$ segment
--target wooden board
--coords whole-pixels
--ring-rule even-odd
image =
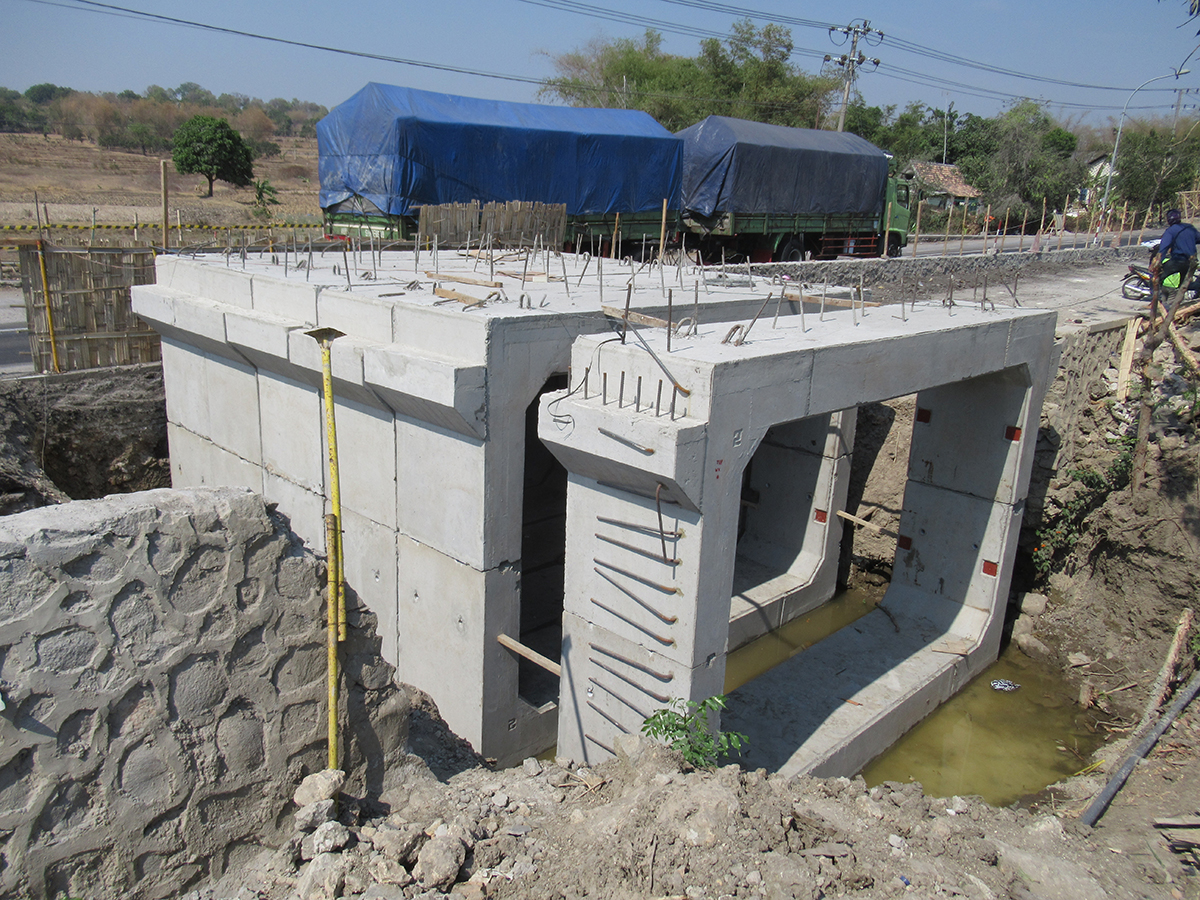
[[[631,310],[628,315],[628,321],[637,324],[652,327],[668,328],[668,322],[662,319],[650,316]],[[625,320],[625,313],[623,309],[609,306],[602,306],[602,312],[607,316],[619,320]]]
[[[437,297],[450,300],[454,300],[468,306],[473,306],[482,305],[486,302],[486,298],[480,298],[465,294],[449,289],[439,287],[435,287],[434,293]]]
[[[426,270],[425,276],[435,281],[443,281],[495,288],[503,287],[501,282],[444,273],[437,273]]]

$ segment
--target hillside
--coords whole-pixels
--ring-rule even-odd
[[[47,207],[52,223],[91,224],[94,208],[97,223],[133,223],[135,214],[140,223],[157,222],[161,217],[160,156],[105,148],[89,142],[68,141],[57,135],[0,134],[0,225],[35,225],[34,194]],[[280,204],[271,208],[275,220],[319,222],[317,156],[316,138],[285,137],[277,140],[282,152],[277,156],[255,160],[255,178],[268,180],[277,190]],[[212,199],[205,196],[208,182],[200,175],[178,175],[169,164],[170,215],[173,226],[178,212],[185,224],[230,225],[257,221],[251,214],[254,191],[217,181]]]

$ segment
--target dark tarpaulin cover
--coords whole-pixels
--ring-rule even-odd
[[[888,154],[859,136],[848,133],[792,128],[712,115],[677,134],[684,140],[683,211],[708,218],[718,213],[809,214],[876,214],[882,209],[888,170]]]
[[[565,203],[568,215],[661,210],[664,197],[676,208],[682,169],[682,142],[643,111],[574,108],[478,99],[371,83],[325,116],[318,124],[320,205],[326,209],[358,195],[391,215],[415,215],[416,206],[454,202],[533,201]]]

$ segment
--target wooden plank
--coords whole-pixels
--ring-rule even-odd
[[[1153,820],[1154,827],[1161,828],[1170,828],[1187,830],[1196,829],[1200,829],[1200,817],[1194,814],[1189,816],[1157,818]]]
[[[1132,365],[1136,344],[1136,337],[1139,318],[1135,317],[1129,320],[1126,325],[1118,371],[1118,379],[1116,393],[1117,402],[1124,402],[1128,395]]]
[[[497,634],[497,640],[501,645],[520,656],[534,663],[557,677],[561,677],[561,666],[534,650],[522,644],[504,633]]]
[[[645,326],[667,328],[669,323],[665,320],[647,315],[634,311],[629,311],[628,320],[633,323]],[[602,312],[607,316],[622,321],[625,317],[625,313],[623,309],[607,306],[602,306]]]
[[[966,657],[975,644],[965,639],[958,640],[948,640],[931,647],[931,651],[948,654]]]
[[[899,534],[876,525],[864,519],[855,516],[844,511],[838,510],[836,514],[840,517],[860,526],[865,527],[877,533],[889,536],[894,538],[898,538]]]
[[[501,282],[456,275],[445,273],[437,273],[426,270],[425,276],[436,281],[444,281],[495,288],[499,288],[503,286]]]
[[[465,294],[449,289],[439,287],[435,287],[434,292],[435,296],[445,299],[454,300],[468,306],[475,306],[485,304],[486,298],[480,298]]]
[[[826,296],[824,303],[826,307],[850,308],[851,306],[876,308],[882,305],[878,301],[865,301],[860,305],[857,301],[830,297]],[[784,290],[784,299],[792,301],[801,301],[810,305],[819,307],[822,301],[820,295],[802,295],[798,293],[794,294]]]

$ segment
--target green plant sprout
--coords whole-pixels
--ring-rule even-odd
[[[709,714],[725,709],[727,698],[723,695],[716,695],[700,701],[685,701],[679,698],[672,699],[666,707],[657,711],[644,720],[641,731],[648,736],[661,740],[673,749],[679,751],[687,762],[695,768],[713,769],[719,760],[739,751],[749,741],[743,733],[735,732],[713,731],[709,725]]]

